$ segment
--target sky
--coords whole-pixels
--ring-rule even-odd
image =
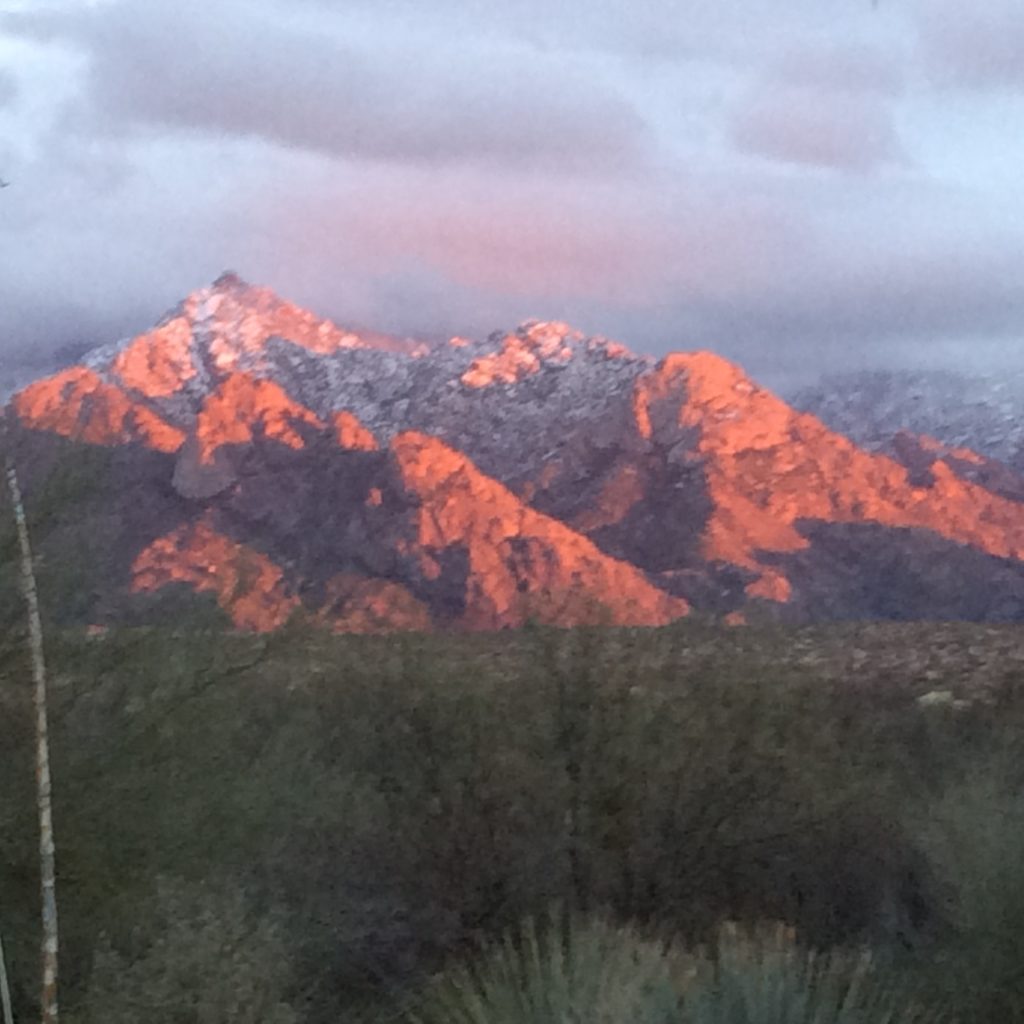
[[[1024,368],[1024,3],[1020,0],[160,0],[0,0],[0,177],[11,184],[0,192],[0,361],[12,365],[68,354],[142,330],[187,294],[229,268],[339,322],[415,336],[483,335],[530,318],[561,319],[650,353],[711,347],[776,386],[835,371],[879,366]]]

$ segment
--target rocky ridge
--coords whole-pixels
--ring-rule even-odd
[[[36,443],[48,436],[126,451],[150,452],[147,504],[166,511],[160,532],[132,519],[110,494],[108,514],[118,518],[132,556],[95,605],[112,609],[117,588],[146,593],[177,583],[210,595],[244,628],[275,628],[300,608],[339,629],[424,628],[491,629],[527,621],[662,624],[697,608],[738,621],[752,612],[795,619],[900,614],[1024,619],[1024,480],[1011,465],[961,446],[953,431],[885,433],[892,416],[876,415],[860,444],[835,402],[819,401],[830,421],[799,411],[712,353],[677,353],[657,362],[606,339],[587,337],[564,323],[532,321],[481,340],[459,338],[427,349],[342,329],[229,274],[189,297],[149,333],[91,353],[82,364],[30,385],[14,396],[13,409]]]

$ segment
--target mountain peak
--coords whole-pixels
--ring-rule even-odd
[[[210,283],[192,290],[181,303],[164,317],[164,321],[183,314],[208,313],[210,306],[217,307],[225,303],[236,309],[245,308],[264,312],[291,304],[269,288],[253,284],[243,278],[235,271],[226,269]]]
[[[460,378],[467,387],[479,389],[499,384],[513,384],[539,372],[544,367],[564,367],[578,354],[599,354],[605,358],[637,358],[625,346],[601,337],[588,337],[581,331],[561,321],[543,321],[534,319],[523,322],[511,333],[494,332],[488,339],[494,350],[474,360]],[[459,345],[463,339],[454,339],[453,344]]]
[[[251,286],[238,275],[235,271],[229,269],[222,272],[214,281],[211,287],[215,290],[225,291],[248,290]]]
[[[86,365],[106,378],[149,399],[165,399],[178,394],[193,381],[205,393],[216,381],[237,372],[264,373],[269,365],[268,345],[275,338],[324,357],[344,349],[402,347],[400,342],[382,335],[371,336],[344,329],[281,297],[270,289],[250,284],[228,269],[210,284],[189,294],[177,307],[162,318],[154,328],[116,346],[96,350],[85,359]]]
[[[648,439],[665,428],[674,433],[678,428],[692,426],[700,422],[706,431],[710,423],[719,423],[726,427],[737,422],[755,422],[766,415],[773,421],[785,414],[785,404],[754,383],[738,365],[711,351],[699,351],[669,353],[652,369],[637,380],[634,393],[634,413],[640,434]],[[750,416],[753,407],[758,411]]]
[[[562,321],[546,321],[531,319],[519,324],[514,333],[526,343],[542,352],[555,350],[570,343],[584,340],[583,332]]]
[[[691,388],[699,388],[702,392],[727,391],[739,386],[740,390],[756,387],[740,366],[721,355],[709,350],[686,351],[667,354],[660,365],[665,373],[673,376],[681,374],[685,375]]]
[[[581,330],[561,321],[548,321],[529,319],[520,324],[514,331],[514,335],[543,358],[569,359],[575,350],[601,351],[608,357],[638,358],[627,346],[601,336],[588,336]]]

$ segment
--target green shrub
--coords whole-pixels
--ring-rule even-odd
[[[996,990],[988,1003],[1008,1005],[1017,960],[1008,925],[1005,958],[987,955],[980,931],[954,915],[957,862],[933,886],[908,807],[1012,742],[1009,760],[1024,765],[1024,699],[954,711],[922,710],[903,674],[904,654],[936,643],[935,629],[898,630],[872,641],[841,626],[815,632],[704,631],[686,625],[667,630],[530,631],[490,636],[354,637],[292,629],[266,638],[199,630],[115,628],[98,640],[56,629],[49,632],[56,818],[59,822],[63,1004],[72,1013],[87,998],[98,935],[106,932],[129,970],[153,947],[127,939],[137,923],[152,937],[165,927],[153,893],[156,877],[230,879],[250,897],[274,907],[292,990],[302,993],[303,1024],[336,1024],[360,1008],[402,1001],[429,975],[555,904],[675,936],[691,947],[712,939],[721,920],[791,922],[816,949],[870,943],[884,957],[907,938],[942,969],[926,976],[943,1002]],[[0,631],[0,897],[17,1020],[36,1014],[37,894],[31,701],[22,643]],[[965,671],[956,654],[969,646],[1002,674],[1020,636],[964,627],[945,640],[948,678]],[[1011,872],[1021,860],[1020,835],[1009,829],[992,861]],[[873,658],[855,673],[847,651],[853,641]],[[1014,1019],[963,1012],[964,1021]],[[948,919],[940,946],[935,917]],[[972,884],[990,869],[970,868]],[[983,897],[965,896],[979,914]]]
[[[282,1000],[288,981],[287,951],[274,922],[253,916],[242,893],[232,888],[212,890],[210,886],[191,886],[179,880],[160,879],[154,907],[145,918],[145,926],[134,930],[120,949],[106,936],[101,936],[86,997],[76,1019],[85,1024],[265,1024],[294,1024],[296,1013]]]
[[[409,1018],[418,1024],[560,1024],[577,1021],[598,1024],[669,1024],[679,1021],[678,980],[672,974],[680,969],[680,961],[662,945],[642,938],[632,930],[597,921],[572,922],[566,930],[540,927],[534,921],[484,952],[478,963],[452,969],[440,978]]]
[[[943,999],[961,1008],[966,1019],[1010,1023],[1024,1020],[1024,791],[991,766],[947,788],[923,813],[919,829],[920,840],[934,876],[934,900],[944,915],[937,945],[923,947],[927,972]]]

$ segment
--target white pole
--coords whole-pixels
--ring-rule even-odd
[[[2,935],[0,935],[0,1006],[2,1006],[3,1020],[3,1024],[13,1024],[13,1014],[3,946]]]
[[[9,436],[4,437],[7,442],[5,455],[7,484],[12,503],[20,550],[21,587],[27,610],[34,689],[34,701],[36,725],[36,773],[39,834],[42,934],[41,1024],[58,1024],[57,980],[58,976],[58,925],[55,878],[55,847],[52,814],[52,786],[49,753],[46,672],[43,648],[43,635],[30,540],[19,483],[10,448]],[[4,426],[7,435],[5,415]]]

